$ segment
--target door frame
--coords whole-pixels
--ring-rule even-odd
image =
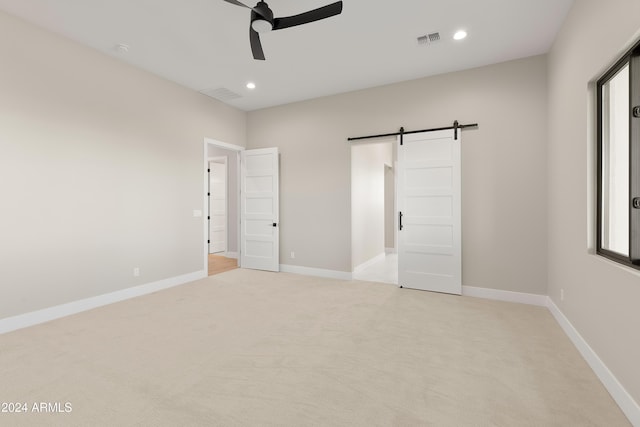
[[[237,212],[238,212],[236,237],[238,252],[238,266],[241,267],[240,262],[240,180],[240,152],[247,148],[240,146],[205,137],[203,143],[202,162],[203,196],[203,212],[207,212],[207,215],[203,215],[202,225],[203,229],[202,233],[203,239],[203,271],[208,272],[209,243],[207,243],[209,239],[209,229],[207,220],[209,203],[208,194],[209,181],[208,166],[209,161],[208,148],[210,145],[227,150],[236,152],[237,172]],[[227,196],[230,194],[227,190]],[[228,197],[227,199],[227,207],[228,205]],[[227,238],[227,246],[229,240]]]
[[[225,204],[224,208],[226,224],[225,227],[226,235],[225,240],[224,253],[228,253],[229,241],[229,215],[228,217],[229,209],[229,179],[228,156],[217,156],[208,158],[207,166],[209,169],[212,163],[224,164],[225,168],[224,178],[225,182],[224,188],[225,194]],[[207,213],[208,221],[208,240],[210,239],[211,233],[211,194],[210,173],[209,171],[208,188],[208,198],[209,196]],[[208,243],[208,249],[210,255],[211,253],[211,243]]]

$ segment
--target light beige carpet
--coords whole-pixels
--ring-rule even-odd
[[[0,336],[0,402],[27,402],[29,413],[0,414],[0,426],[511,426],[625,426],[629,423],[546,309],[523,305],[414,291],[383,284],[349,282],[246,270],[234,270],[204,280]],[[31,406],[38,402],[71,404],[71,413],[33,413]]]

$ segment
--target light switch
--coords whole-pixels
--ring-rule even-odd
[[[193,210],[193,217],[202,217],[202,211],[200,210]]]

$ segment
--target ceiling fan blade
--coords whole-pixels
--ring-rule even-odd
[[[246,8],[250,9],[259,15],[264,16],[262,17],[269,18],[265,15],[264,11],[259,8],[253,7],[248,6],[241,2],[236,0],[222,0],[228,3]]]
[[[339,1],[332,4],[300,14],[288,17],[276,18],[274,20],[273,30],[278,30],[304,24],[327,18],[340,14],[343,6],[342,1]]]
[[[239,1],[235,0],[222,0],[228,3],[243,7],[251,9],[253,9],[253,8],[248,6],[244,4]]]
[[[265,60],[265,58],[262,47],[259,35],[250,25],[250,42],[253,55],[254,59],[259,60]]]

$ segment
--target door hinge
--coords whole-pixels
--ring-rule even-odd
[[[208,240],[207,243],[210,244],[210,240]]]
[[[210,220],[210,216],[208,216],[207,219]]]
[[[403,142],[404,132],[404,127],[401,127],[400,130],[400,144],[402,147],[404,140]]]

